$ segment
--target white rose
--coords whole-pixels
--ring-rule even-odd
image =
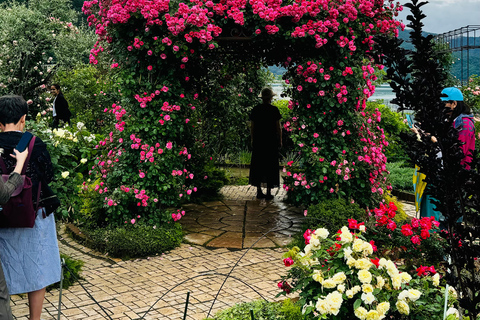
[[[68,171],[64,171],[65,172],[62,172],[61,176],[63,177],[61,178],[65,178],[64,179],[68,177],[69,176],[69,172]]]
[[[458,310],[455,308],[451,307],[447,310],[446,314],[447,318],[449,315],[454,315],[456,319],[459,319],[460,317]]]
[[[83,158],[79,161],[83,164],[85,164],[88,160],[84,158]]]

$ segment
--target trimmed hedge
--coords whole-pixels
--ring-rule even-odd
[[[93,249],[107,254],[112,257],[127,259],[131,258],[153,256],[173,249],[181,244],[183,237],[182,229],[180,223],[172,223],[165,226],[159,227],[136,225],[129,225],[124,228],[101,228],[93,230],[82,230],[88,240],[86,244]]]

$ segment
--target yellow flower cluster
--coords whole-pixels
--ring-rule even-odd
[[[403,284],[409,283],[413,278],[407,273],[400,273],[393,261],[382,258],[378,260],[378,268],[369,257],[374,251],[372,245],[351,233],[347,226],[343,226],[340,233],[336,235],[337,239],[335,246],[324,241],[329,235],[326,229],[319,229],[310,234],[310,241],[303,251],[296,255],[301,257],[303,266],[312,270],[311,276],[313,280],[321,285],[323,294],[314,303],[316,311],[322,315],[337,315],[340,311],[343,302],[343,298],[354,299],[360,295],[362,304],[353,310],[356,317],[362,320],[380,320],[386,318],[387,314],[390,309],[390,302],[378,300],[383,296],[373,293],[379,290],[400,290]],[[327,251],[332,255],[332,251],[342,253],[345,260],[345,264],[350,268],[350,272],[337,271],[334,275],[329,268],[320,268],[319,258],[313,258],[319,250]],[[402,291],[395,305],[399,312],[406,315],[410,313],[409,303],[418,300],[422,294],[419,290],[411,289]],[[438,277],[432,279],[434,284],[439,282]]]
[[[321,314],[329,314],[336,315],[339,313],[343,300],[342,294],[338,291],[334,291],[330,293],[323,299],[318,299],[318,300],[315,307]]]

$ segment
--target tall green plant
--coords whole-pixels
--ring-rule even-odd
[[[82,26],[76,26],[72,23],[77,21],[78,13],[71,9],[70,1],[64,0],[56,1],[54,6],[50,1],[42,0],[32,0],[27,4],[14,1],[9,1],[0,5],[0,45],[2,49],[0,53],[0,94],[13,94],[22,95],[27,100],[32,100],[31,115],[35,115],[44,102],[39,99],[39,95],[44,91],[46,85],[53,77],[59,66],[68,67],[75,65],[76,63],[88,61],[88,51],[94,42],[94,34]]]
[[[445,108],[444,104],[439,98],[447,77],[439,61],[438,51],[434,50],[432,36],[422,37],[422,20],[425,16],[420,8],[427,3],[413,0],[405,6],[410,9],[412,14],[407,17],[411,28],[410,39],[415,48],[412,52],[401,49],[395,39],[386,40],[382,49],[383,57],[388,68],[387,73],[396,96],[395,102],[403,109],[414,110],[421,129],[437,138],[438,143],[434,143],[429,135],[424,135],[420,142],[414,136],[405,136],[409,146],[409,153],[426,177],[427,187],[426,192],[435,198],[436,209],[445,217],[444,223],[448,232],[442,233],[446,238],[448,245],[447,251],[450,272],[447,273],[448,282],[461,292],[459,300],[461,307],[476,319],[480,313],[480,282],[476,274],[478,269],[476,262],[480,248],[477,240],[480,236],[477,226],[480,222],[480,193],[480,177],[478,173],[479,163],[478,159],[474,157],[471,170],[466,170],[460,162],[464,156],[458,138],[458,132],[453,127],[451,117],[444,112]],[[463,216],[463,223],[457,222]],[[441,151],[441,157],[437,156]]]

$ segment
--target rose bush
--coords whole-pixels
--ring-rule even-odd
[[[284,80],[292,85],[289,91],[293,116],[287,127],[291,128],[296,151],[301,153],[305,167],[302,172],[293,172],[297,180],[284,186],[290,191],[294,202],[307,204],[338,195],[366,205],[385,191],[385,160],[383,149],[387,143],[379,125],[381,114],[363,112],[365,101],[374,91],[375,72],[379,68],[364,57],[374,47],[373,34],[397,34],[401,23],[394,19],[401,7],[399,3],[372,1],[306,1],[299,4],[282,4],[275,1],[233,1],[227,2],[197,1],[172,5],[166,0],[142,1],[85,1],[83,9],[99,37],[90,55],[90,62],[97,65],[100,59],[111,59],[111,67],[120,70],[120,84],[124,99],[107,110],[116,116],[115,130],[99,146],[105,154],[96,162],[97,173],[107,189],[105,205],[113,220],[122,222],[139,210],[156,220],[167,207],[180,205],[196,187],[190,183],[191,176],[202,178],[201,165],[194,165],[201,142],[195,140],[195,132],[202,126],[203,116],[196,113],[216,95],[221,93],[222,87],[206,87],[203,80],[216,72],[214,84],[229,81],[222,66],[232,61],[249,67],[244,70],[250,74],[261,65],[282,64],[288,68]],[[252,87],[251,94],[258,95],[257,89]],[[139,191],[129,194],[126,189]]]
[[[80,122],[74,127],[61,128],[52,130],[50,127],[51,118],[47,116],[43,116],[39,113],[35,119],[27,121],[26,127],[35,135],[41,138],[45,143],[50,154],[55,174],[53,181],[49,185],[54,193],[58,196],[61,204],[57,212],[59,218],[81,221],[83,220],[80,210],[83,204],[83,200],[80,194],[84,180],[88,176],[89,168],[93,163],[98,150],[95,149],[96,142],[101,136],[92,134],[86,130],[85,126]]]
[[[403,319],[437,319],[443,316],[443,298],[444,288],[440,287],[440,275],[430,268],[418,269],[418,275],[411,276],[408,272],[401,272],[393,261],[375,255],[376,247],[374,243],[368,242],[364,237],[370,233],[363,224],[352,230],[345,226],[330,238],[328,229],[307,230],[304,235],[306,246],[302,252],[296,246],[284,255],[284,265],[291,268],[288,274],[279,284],[284,294],[298,291],[304,314],[309,319],[367,319],[372,320],[388,318]],[[453,307],[457,301],[451,293],[448,304]]]

